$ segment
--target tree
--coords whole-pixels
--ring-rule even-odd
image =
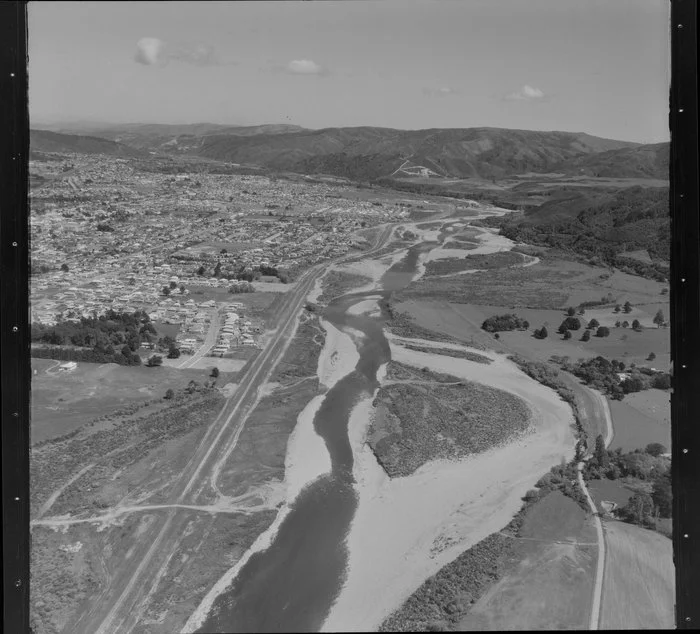
[[[617,304],[614,308],[614,312],[617,313],[619,313],[621,311],[621,307],[620,304]]]
[[[148,366],[146,367],[157,367],[162,365],[163,361],[163,360],[162,356],[158,355],[152,355],[147,361],[146,365]]]
[[[642,525],[647,525],[651,524],[651,519],[654,508],[654,502],[650,495],[643,493],[635,493],[629,500],[627,504],[619,512],[621,518],[629,522]]]
[[[648,361],[652,361],[655,360],[656,356],[654,352],[650,352],[647,358]]]
[[[659,515],[664,518],[671,517],[672,511],[672,488],[670,476],[670,470],[655,479],[652,490],[651,497],[657,510]]]
[[[168,353],[167,358],[172,359],[176,359],[180,357],[181,355],[180,351],[177,347],[173,346],[169,349]]]
[[[623,328],[628,328],[629,326],[629,322],[626,320],[624,320],[621,325],[622,325]]]
[[[663,390],[670,389],[671,387],[671,378],[670,374],[666,373],[659,373],[654,376],[652,380],[652,387]]]
[[[610,332],[609,328],[602,326],[597,329],[596,334],[597,337],[605,337],[609,336]]]
[[[572,335],[570,331],[568,330],[564,330],[563,334],[563,338],[564,340],[568,340],[572,338]]]
[[[597,319],[594,318],[589,321],[587,328],[591,329],[595,329],[596,328],[600,325]]]
[[[630,313],[632,311],[632,307],[629,301],[626,301],[623,307],[623,311],[626,313]]]
[[[636,331],[638,331],[642,329],[641,322],[640,324],[639,320],[635,319],[632,323],[632,328]]]
[[[653,323],[657,325],[657,328],[664,324],[665,323],[665,319],[663,311],[659,309],[653,319]]]
[[[185,284],[181,284],[179,288],[181,294],[185,294],[184,293],[186,289],[184,285]]]
[[[197,270],[197,275],[202,276],[203,276],[206,270],[203,264]]]
[[[176,288],[177,288],[177,283],[173,281],[171,281],[169,285],[170,289],[173,290]]]
[[[171,290],[170,287],[166,286],[164,286],[162,290],[163,295],[167,296],[170,295]]]
[[[60,268],[61,268],[61,271],[65,272],[69,272],[69,268],[67,264],[63,263]]]
[[[607,469],[609,465],[609,459],[604,440],[602,434],[599,434],[596,438],[595,443],[595,447],[593,455],[593,459],[597,465],[603,469]]]
[[[174,398],[174,394],[175,396],[173,389],[168,389],[164,397],[166,399],[170,399]]]
[[[645,452],[652,456],[657,457],[665,453],[668,451],[666,447],[660,443],[650,443],[645,447]]]
[[[547,338],[548,334],[546,327],[543,326],[541,329],[535,329],[534,334],[535,338],[539,339],[543,339]]]
[[[218,378],[220,373],[219,369],[216,367],[214,367],[211,372],[210,376],[213,378]]]
[[[579,307],[578,314],[579,315],[581,316],[585,314],[585,308],[583,307]]]
[[[567,311],[566,311],[568,316],[573,316],[577,313],[576,312],[574,307],[568,307]]]
[[[620,322],[619,320],[615,322],[615,327],[617,328],[621,327],[621,320]]]
[[[589,330],[585,330],[581,338],[581,341],[586,342],[588,342],[590,339],[590,332]]]
[[[226,248],[222,248],[220,251],[220,254],[227,254],[227,250]]]
[[[564,330],[579,330],[581,326],[581,323],[579,319],[575,317],[567,317],[561,324],[559,328],[559,332],[563,334]]]

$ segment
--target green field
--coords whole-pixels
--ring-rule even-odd
[[[165,367],[151,368],[143,366],[120,366],[113,364],[78,363],[77,369],[69,372],[58,372],[59,362],[45,359],[32,359],[31,412],[31,427],[32,443],[63,435],[94,419],[131,404],[162,398],[167,390],[184,388],[191,379],[203,383],[208,379],[209,370],[177,370]]]
[[[604,525],[606,545],[606,559],[603,583],[600,629],[674,629],[674,615],[675,591],[672,541],[659,533],[618,521],[606,521]]]
[[[512,552],[507,573],[477,601],[456,629],[460,631],[499,630],[559,630],[584,629],[588,628],[597,553],[596,536],[589,516],[574,502],[556,490],[533,506],[528,512],[515,548]]]
[[[631,451],[637,448],[643,448],[650,443],[662,443],[670,452],[671,446],[671,427],[669,418],[665,418],[663,414],[653,417],[627,402],[636,403],[645,392],[626,396],[623,401],[610,401],[610,408],[613,420],[614,434],[610,447],[612,449],[620,447],[625,451]],[[659,401],[665,401],[668,407],[669,394],[659,390],[650,390]],[[630,400],[636,396],[636,400]]]

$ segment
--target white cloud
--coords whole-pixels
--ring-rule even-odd
[[[448,86],[444,86],[436,89],[424,88],[422,93],[427,96],[442,97],[457,95],[460,93],[458,91]]]
[[[135,61],[145,65],[161,65],[167,62],[163,55],[165,43],[157,38],[146,37],[139,40],[137,44],[137,50],[135,56]]]
[[[545,99],[545,93],[538,88],[527,85],[525,85],[517,91],[509,94],[504,97],[504,99],[514,101],[537,101]]]
[[[185,44],[171,45],[157,38],[147,37],[138,40],[135,61],[141,64],[151,66],[166,66],[170,60],[200,66],[218,65],[220,63],[213,47],[202,44]]]
[[[305,59],[301,59],[299,60],[293,60],[288,63],[286,67],[287,71],[293,74],[316,75],[325,74],[326,71],[314,61]]]

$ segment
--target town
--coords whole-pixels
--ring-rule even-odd
[[[192,169],[192,173],[155,172],[156,163],[101,155],[36,153],[30,163],[31,178],[32,322],[48,326],[103,315],[108,310],[124,313],[146,311],[154,324],[178,326],[175,340],[179,353],[224,356],[234,348],[257,345],[263,326],[248,314],[245,302],[230,304],[231,297],[258,291],[272,290],[290,282],[308,267],[369,246],[354,233],[408,216],[406,205],[363,200],[356,187],[336,182],[297,182],[269,176],[203,173],[186,164],[179,169]],[[154,347],[146,342],[144,350]]]

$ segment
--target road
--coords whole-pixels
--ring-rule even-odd
[[[176,366],[178,369],[191,368],[202,358],[209,352],[216,342],[219,326],[220,313],[218,309],[215,309],[212,314],[209,328],[203,344],[199,348],[196,353],[191,356],[184,357],[182,361]]]
[[[300,312],[318,277],[328,270],[330,263],[326,262],[314,266],[299,277],[293,289],[286,293],[281,306],[279,325],[263,351],[256,357],[234,393],[209,428],[173,486],[167,500],[162,506],[168,509],[166,513],[157,517],[132,544],[133,552],[128,561],[124,560],[99,594],[93,597],[88,607],[75,621],[67,624],[65,630],[77,634],[95,634],[128,633],[138,624],[145,605],[161,579],[186,532],[190,517],[186,508],[200,504],[202,494],[216,490],[215,474],[219,472],[222,463],[235,447],[249,412],[255,403],[259,388],[266,382],[285,353],[296,331]],[[380,232],[373,247],[360,257],[367,257],[380,250],[391,236],[392,225],[386,225]],[[334,260],[338,264],[359,256],[353,254]]]
[[[583,468],[586,460],[590,459],[590,455],[577,464],[578,473],[577,477],[579,485],[586,496],[589,507],[592,513],[597,535],[598,552],[589,627],[590,631],[599,629],[600,623],[602,599],[602,588],[605,565],[606,547],[604,532],[600,516],[583,478]],[[605,421],[604,440],[606,449],[610,444],[614,435],[611,413],[606,397],[596,390],[591,389],[580,385],[579,395],[585,394],[588,398],[578,400],[578,411],[581,418],[594,418],[598,422]]]

